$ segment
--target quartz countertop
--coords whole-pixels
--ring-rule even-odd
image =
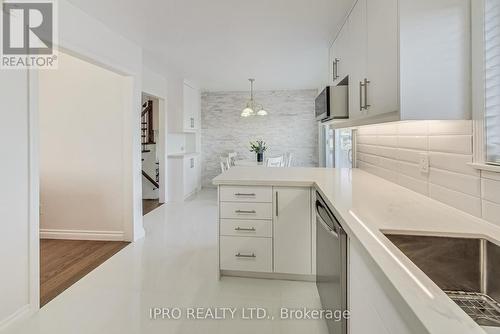
[[[447,297],[445,293],[384,236],[383,232],[439,236],[451,236],[477,238],[484,238],[500,246],[500,227],[441,203],[437,201],[358,169],[294,168],[269,168],[235,167],[214,178],[213,183],[219,185],[314,186],[340,220],[349,237],[357,239],[399,293],[402,299],[428,331],[430,333],[451,333],[484,334],[486,330],[478,325]],[[496,329],[492,329],[487,333],[497,333]]]

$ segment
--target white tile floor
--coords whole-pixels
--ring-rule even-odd
[[[320,320],[279,320],[279,311],[281,307],[320,309],[319,297],[314,283],[224,277],[217,281],[216,255],[216,194],[214,190],[204,190],[194,198],[182,204],[167,204],[145,216],[146,238],[127,247],[45,306],[33,317],[11,329],[7,333],[85,334],[100,333],[104,334],[149,333],[288,333],[327,333],[326,324]],[[177,307],[184,310],[188,307],[253,307],[263,307],[271,314],[275,316],[275,320],[241,320],[241,308],[237,311],[235,319],[217,320],[151,320],[148,313],[151,307]]]

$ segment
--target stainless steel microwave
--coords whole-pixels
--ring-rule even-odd
[[[321,121],[326,121],[334,119],[344,119],[348,118],[348,86],[327,86],[318,96],[315,101],[315,106],[316,120]]]

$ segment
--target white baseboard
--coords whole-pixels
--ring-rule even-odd
[[[6,318],[1,320],[0,321],[0,332],[1,332],[6,329],[11,325],[18,321],[22,320],[23,318],[28,317],[31,313],[31,308],[29,304],[27,304],[22,307]]]
[[[40,239],[54,239],[77,240],[86,240],[109,241],[124,241],[124,232],[120,231],[100,231],[78,230],[71,230],[49,229],[40,229]]]

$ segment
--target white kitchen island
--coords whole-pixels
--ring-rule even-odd
[[[310,273],[302,273],[305,280],[314,277],[314,217],[311,206],[304,206],[307,201],[306,191],[310,193],[309,204],[313,199],[313,192],[318,191],[341,223],[349,238],[348,303],[351,314],[349,334],[380,333],[451,333],[484,334],[485,330],[477,324],[468,316],[429,278],[404,255],[383,233],[404,233],[437,236],[453,236],[485,239],[500,245],[500,228],[429,198],[360,170],[354,169],[286,168],[248,168],[240,167],[230,169],[212,180],[219,189],[219,230],[223,231],[227,226],[224,221],[228,189],[237,190],[239,201],[245,204],[241,214],[252,214],[250,227],[235,226],[260,233],[268,240],[259,246],[267,255],[267,260],[256,268],[250,268],[243,265],[235,270],[225,271],[224,253],[228,252],[224,233],[220,232],[220,246],[219,269],[221,274],[248,274],[272,278],[290,274],[300,279],[300,270],[308,263],[306,259],[310,255]],[[293,270],[280,270],[276,263],[286,263],[273,248],[273,237],[276,241],[287,235],[277,235],[275,209],[280,207],[276,200],[276,190],[296,189],[297,194],[286,194],[287,199],[300,198],[296,213],[307,211],[311,219],[297,218],[297,225],[288,236],[292,241],[283,244],[284,250],[291,251],[289,258],[297,260],[297,266],[285,267]],[[301,251],[303,255],[306,250],[292,248],[298,238],[310,238],[310,252],[304,257],[295,257]],[[256,220],[269,222],[261,228],[252,225]],[[251,252],[239,255],[252,258],[259,255]],[[299,196],[301,188],[304,192],[303,197]],[[245,193],[246,188],[256,190]]]

